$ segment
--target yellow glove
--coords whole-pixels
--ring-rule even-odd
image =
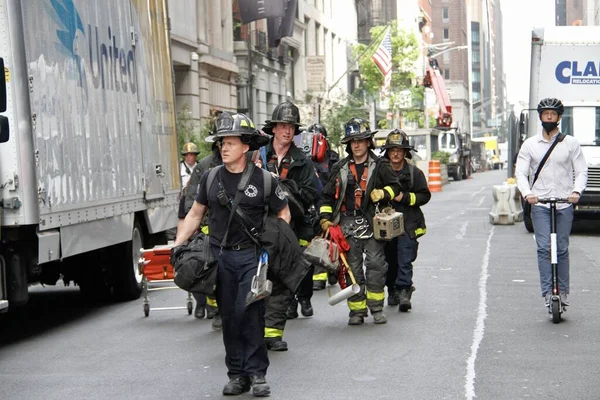
[[[384,190],[380,189],[373,189],[370,194],[370,196],[371,200],[375,203],[378,202],[383,199],[385,195]]]
[[[326,219],[321,219],[320,221],[320,225],[322,229],[323,232],[327,232],[327,231],[330,227],[334,225],[330,220]]]

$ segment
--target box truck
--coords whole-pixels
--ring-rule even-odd
[[[130,299],[140,297],[141,279],[137,265],[140,248],[165,241],[165,231],[177,225],[177,200],[181,185],[178,169],[178,143],[175,130],[174,92],[166,0],[105,0],[98,2],[79,0],[42,0],[36,1],[0,0],[0,232],[0,307],[5,311],[9,306],[25,304],[28,299],[28,287],[33,284],[77,283],[84,293],[96,298],[115,297]]]
[[[575,209],[575,219],[585,219],[600,215],[600,62],[598,56],[600,52],[600,26],[558,26],[556,27],[536,28],[532,31],[531,50],[531,65],[529,106],[532,113],[527,120],[525,136],[530,137],[541,132],[541,124],[535,108],[541,99],[551,97],[560,99],[566,108],[560,123],[560,131],[574,137],[579,141],[588,166],[588,178],[587,187]],[[533,231],[530,216],[525,215],[525,225],[529,231]]]

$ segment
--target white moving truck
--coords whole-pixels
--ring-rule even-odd
[[[600,216],[600,36],[600,26],[560,26],[533,29],[532,36],[530,91],[529,104],[531,111],[526,128],[525,136],[530,137],[541,132],[541,125],[537,112],[533,111],[541,99],[551,97],[559,98],[566,107],[560,123],[560,129],[563,133],[574,136],[580,142],[588,167],[588,178],[587,187],[575,209],[575,219],[586,219]],[[525,225],[529,231],[533,231],[530,216],[525,216]]]
[[[1,219],[0,270],[0,307],[24,304],[28,301],[28,286],[34,283],[53,284],[60,280],[77,283],[83,292],[95,298],[113,296],[123,299],[139,298],[141,279],[137,265],[140,247],[164,242],[164,231],[177,225],[177,202],[180,185],[169,30],[166,0],[104,0],[100,2],[81,0],[38,0],[34,1],[0,0],[0,76],[0,201]]]

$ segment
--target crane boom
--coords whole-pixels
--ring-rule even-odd
[[[436,65],[435,60],[431,60],[429,68],[428,66],[425,77],[423,82],[425,87],[433,88],[439,107],[439,113],[437,120],[438,127],[449,128],[452,124],[452,107],[450,99],[446,89],[444,79]]]

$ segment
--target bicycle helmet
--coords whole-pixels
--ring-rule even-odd
[[[564,105],[559,99],[555,98],[543,98],[539,103],[537,107],[537,111],[540,117],[544,110],[553,110],[557,112],[560,117],[564,112]]]
[[[272,129],[274,128],[277,123],[283,123],[295,125],[295,135],[299,135],[301,132],[300,116],[298,107],[290,101],[286,101],[276,106],[272,114],[271,120],[266,120],[264,125],[263,131],[269,135],[273,135]]]

